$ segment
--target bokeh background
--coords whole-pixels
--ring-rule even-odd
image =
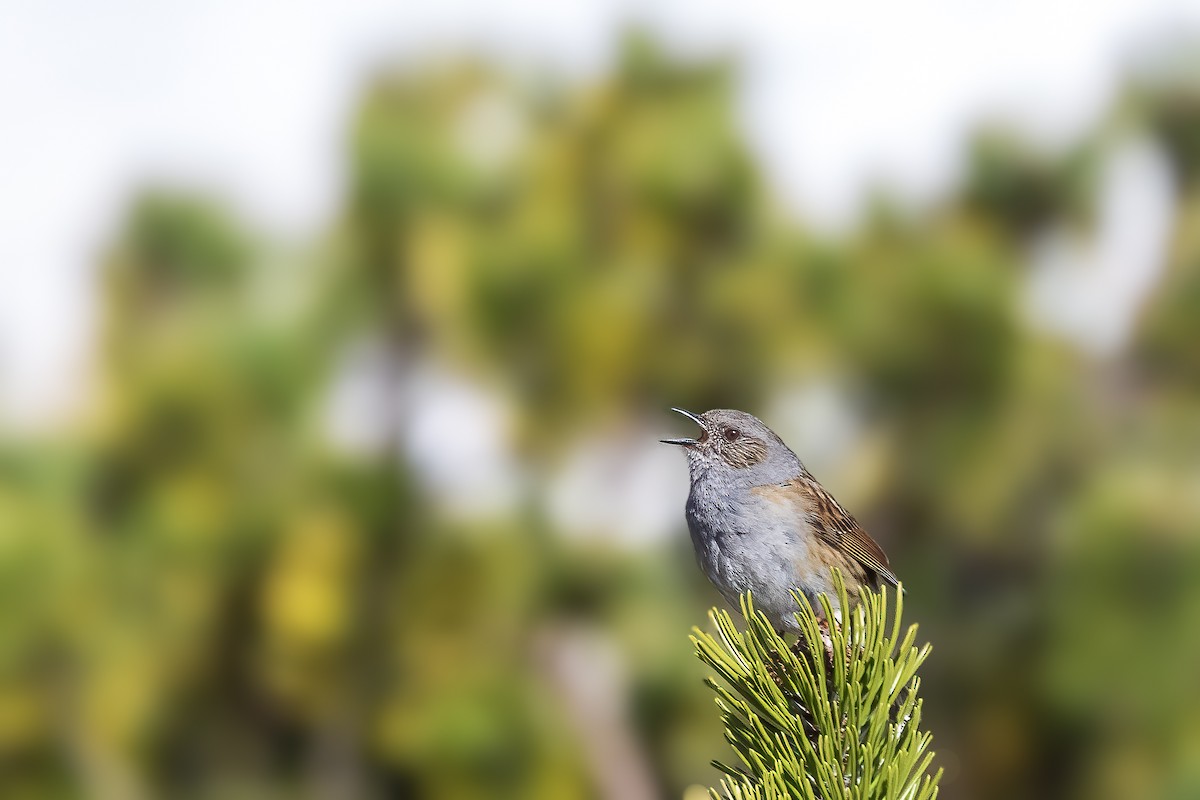
[[[729,752],[686,634],[718,600],[696,569],[683,522],[685,461],[655,440],[688,430],[667,408],[741,407],[765,418],[883,544],[908,589],[907,610],[934,646],[923,688],[947,798],[1200,796],[1200,12],[1195,3],[661,3],[264,3],[58,2],[5,6],[0,21],[0,790],[10,798],[692,798],[717,779],[708,762]]]

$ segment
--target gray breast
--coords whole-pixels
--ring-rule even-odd
[[[795,604],[789,592],[793,587],[805,585],[804,577],[798,574],[797,566],[803,563],[807,541],[799,521],[792,517],[787,506],[766,500],[753,492],[724,489],[718,493],[708,482],[697,482],[689,496],[686,515],[698,562],[707,576],[732,606],[737,607],[740,594],[748,590],[754,593],[757,605],[780,627],[790,627],[790,616]]]

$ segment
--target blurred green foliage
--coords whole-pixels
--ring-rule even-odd
[[[781,390],[811,374],[845,383],[867,436],[851,457],[868,474],[855,507],[909,587],[908,610],[937,648],[925,671],[926,722],[938,737],[943,797],[1192,797],[1200,793],[1200,190],[1196,175],[1196,72],[1139,72],[1105,130],[1058,155],[988,130],[972,145],[964,188],[938,209],[915,215],[883,202],[846,235],[819,234],[779,211],[732,115],[732,65],[678,63],[635,35],[607,79],[584,87],[517,78],[477,64],[383,73],[366,90],[347,137],[345,207],[307,242],[283,247],[255,234],[218,201],[168,189],[146,190],[114,234],[98,282],[103,321],[87,415],[53,440],[12,438],[0,452],[0,780],[4,797],[561,797],[679,795],[710,783],[724,743],[685,633],[715,599],[694,567],[682,524],[672,544],[627,548],[561,536],[546,509],[549,482],[584,435],[673,406],[764,408]],[[1176,179],[1176,208],[1163,276],[1125,351],[1109,359],[1093,359],[1026,325],[1021,303],[1030,239],[1055,226],[1088,227],[1096,167],[1131,129],[1162,146]],[[441,363],[515,398],[515,454],[526,477],[516,510],[464,520],[437,505],[411,461],[408,386],[420,364]],[[348,352],[367,341],[378,352],[376,448],[356,452],[330,443],[327,408]]]

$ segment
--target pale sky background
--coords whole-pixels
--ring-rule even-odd
[[[318,229],[338,205],[342,180],[341,137],[364,80],[380,62],[480,50],[516,66],[545,68],[578,79],[602,74],[611,62],[619,32],[638,22],[682,54],[728,51],[740,56],[739,119],[785,206],[833,228],[851,221],[869,184],[881,178],[914,204],[933,201],[956,178],[964,137],[981,119],[1004,117],[1052,141],[1067,141],[1105,111],[1132,48],[1172,29],[1200,27],[1200,0],[1082,0],[1078,2],[953,0],[817,2],[810,0],[716,2],[703,0],[565,2],[561,0],[382,2],[378,0],[208,0],[43,0],[0,3],[0,428],[43,428],[60,423],[79,402],[93,328],[94,259],[139,183],[151,178],[217,189],[256,225],[282,238]],[[1102,202],[1102,229],[1093,243],[1049,241],[1031,257],[1038,268],[1028,290],[1030,319],[1100,354],[1117,349],[1161,258],[1170,191],[1159,154],[1134,141],[1109,165]]]

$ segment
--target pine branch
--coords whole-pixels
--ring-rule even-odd
[[[796,593],[800,636],[790,648],[746,594],[741,598],[746,631],[738,632],[729,613],[715,609],[709,614],[716,628],[715,636],[695,629],[692,638],[699,656],[720,678],[705,681],[715,691],[728,739],[743,764],[739,767],[713,762],[726,775],[711,795],[718,800],[762,800],[856,798],[863,800],[934,800],[941,771],[931,775],[931,734],[920,731],[921,707],[917,669],[930,652],[930,645],[915,647],[917,625],[910,626],[901,637],[902,594],[897,596],[890,624],[887,589],[882,594],[863,590],[861,603],[826,631],[803,594]],[[834,575],[841,608],[850,608],[842,576]],[[819,597],[825,620],[835,618],[827,596]]]

